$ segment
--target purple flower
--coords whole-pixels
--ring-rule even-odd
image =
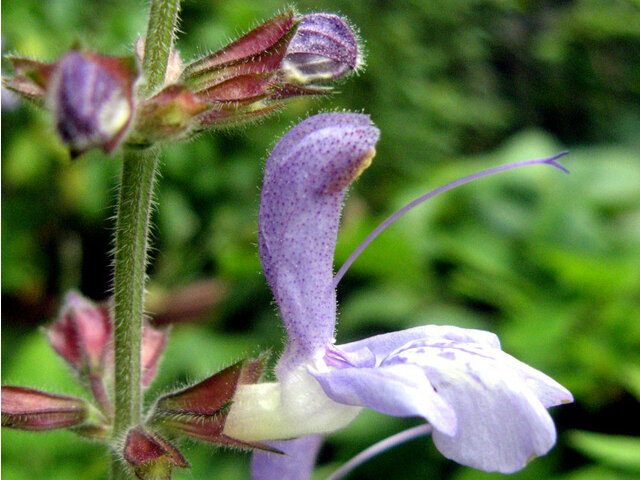
[[[280,141],[267,162],[259,215],[259,249],[264,271],[281,313],[288,335],[288,345],[276,368],[278,382],[244,386],[237,390],[224,433],[244,441],[277,440],[331,432],[348,424],[364,407],[397,417],[422,416],[434,427],[434,443],[445,456],[460,463],[487,471],[515,472],[533,458],[544,454],[555,444],[555,428],[546,408],[573,400],[571,394],[554,380],[501,351],[498,339],[493,333],[449,326],[424,326],[378,336],[340,346],[335,345],[336,296],[335,287],[345,268],[333,277],[333,259],[342,204],[347,187],[371,163],[379,133],[366,115],[333,113],[314,116],[299,124]],[[562,169],[552,157],[498,167],[449,184],[418,199],[384,222],[347,261],[347,267],[376,235],[409,209],[438,193],[491,173],[528,164],[547,163]],[[283,468],[283,457],[260,452],[254,458],[254,478],[266,478],[270,468]],[[316,451],[305,447],[305,437],[278,448],[287,450],[303,466]],[[308,478],[308,471],[302,467],[288,478]]]

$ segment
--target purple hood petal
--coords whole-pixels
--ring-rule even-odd
[[[333,260],[342,203],[347,187],[370,162],[380,131],[372,125],[368,116],[360,114],[329,113],[313,116],[296,126],[276,146],[266,164],[259,214],[259,250],[264,272],[279,307],[289,338],[288,348],[278,368],[281,372],[324,350],[333,338],[336,314],[336,300],[333,285]]]

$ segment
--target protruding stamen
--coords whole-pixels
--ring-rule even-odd
[[[439,194],[473,181],[500,172],[526,166],[540,164],[548,164],[566,173],[570,173],[567,169],[558,163],[556,160],[569,153],[566,151],[552,157],[540,159],[535,159],[516,162],[488,169],[462,178],[446,184],[431,191],[419,197],[404,207],[393,214],[376,227],[354,251],[345,262],[334,277],[334,281],[333,286],[336,287],[348,269],[369,244],[381,233],[393,223],[409,211],[429,199]]]
[[[432,430],[431,425],[427,424],[411,428],[397,434],[391,436],[375,444],[361,452],[346,463],[330,476],[326,480],[339,480],[359,466],[379,454],[401,444],[422,436],[428,435]]]

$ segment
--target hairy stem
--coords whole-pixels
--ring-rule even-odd
[[[114,282],[114,336],[115,358],[115,413],[113,435],[114,445],[118,444],[129,428],[140,424],[142,400],[141,378],[141,343],[150,215],[152,208],[153,188],[159,154],[158,148],[150,148],[145,150],[124,150],[115,239]],[[177,24],[180,0],[152,0],[146,40],[143,67],[145,82],[142,94],[149,95],[163,85]],[[131,477],[116,452],[112,455],[111,480],[124,480]]]
[[[144,53],[143,72],[145,80],[144,93],[150,94],[160,87],[164,82],[169,56],[172,49],[178,17],[180,0],[154,0],[151,5],[149,22],[148,26]]]
[[[119,439],[129,427],[139,424],[141,419],[141,409],[140,354],[144,288],[146,272],[149,221],[152,204],[152,191],[158,157],[156,148],[142,151],[125,151],[123,163],[116,231],[115,252],[114,295],[115,384],[115,412],[114,435]]]

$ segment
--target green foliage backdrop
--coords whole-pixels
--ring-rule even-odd
[[[640,472],[640,432],[637,427],[640,393],[640,3],[636,0],[606,2],[593,0],[539,1],[464,0],[398,1],[301,0],[296,5],[301,12],[323,10],[343,13],[359,28],[367,53],[367,69],[340,87],[341,93],[322,100],[297,100],[283,113],[238,130],[224,131],[165,148],[156,211],[149,309],[160,317],[181,320],[200,302],[210,306],[193,321],[177,321],[153,391],[161,391],[211,373],[242,357],[270,349],[277,354],[283,334],[257,255],[257,214],[262,167],[272,145],[293,123],[314,111],[347,109],[369,113],[382,131],[377,157],[352,190],[346,204],[336,260],[338,266],[366,234],[391,212],[430,188],[491,165],[572,150],[563,162],[571,171],[570,177],[542,167],[508,173],[448,193],[415,210],[379,238],[349,271],[339,288],[339,341],[344,342],[380,332],[429,323],[491,329],[500,335],[505,350],[557,379],[575,394],[576,404],[553,410],[559,431],[558,447],[513,478],[578,480],[639,478]],[[61,294],[72,287],[99,301],[109,296],[111,232],[118,159],[92,152],[72,163],[52,131],[47,114],[14,101],[3,91],[2,130],[2,383],[27,384],[52,391],[74,393],[65,366],[49,349],[39,327],[54,319]],[[146,1],[21,0],[2,3],[3,50],[53,61],[77,40],[102,52],[124,54],[145,28]],[[40,435],[2,431],[2,478],[106,479],[106,451],[63,432]],[[220,46],[285,6],[284,2],[185,0],[178,47],[186,59]],[[467,480],[497,477],[456,466],[441,457],[428,439],[399,447],[359,468],[350,479],[419,478]],[[319,480],[367,445],[419,422],[414,419],[394,419],[367,412],[349,428],[328,438],[316,476]],[[176,474],[177,479],[248,478],[248,455],[195,444],[184,446],[193,470]]]

